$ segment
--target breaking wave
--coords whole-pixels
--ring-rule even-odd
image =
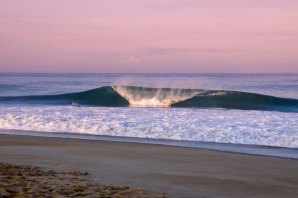
[[[112,85],[81,92],[53,95],[20,96],[10,96],[0,97],[0,103],[21,103],[38,104],[61,105],[68,105],[75,102],[79,105],[118,107],[126,107],[130,106],[135,107],[188,107],[193,108],[197,107],[202,108],[223,108],[232,109],[255,110],[273,110],[294,112],[298,112],[298,99],[282,98],[254,93],[220,90],[187,89],[163,88],[152,88],[128,86],[120,86]]]

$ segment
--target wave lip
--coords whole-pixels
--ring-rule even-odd
[[[126,86],[122,86],[112,85],[113,89],[129,102],[129,105],[133,107],[169,107],[173,104],[182,101],[186,100],[193,97],[197,95],[202,92],[199,90],[181,89],[159,88],[152,88],[140,87]]]

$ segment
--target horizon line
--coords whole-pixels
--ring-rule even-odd
[[[1,72],[0,70],[0,74],[298,74],[298,72]]]

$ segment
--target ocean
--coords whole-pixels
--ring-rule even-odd
[[[23,135],[35,135],[65,137],[73,137],[86,139],[115,138],[115,140],[144,142],[187,146],[206,145],[220,146],[219,151],[229,147],[234,147],[228,151],[236,150],[246,145],[246,151],[251,154],[256,147],[289,149],[298,155],[298,74],[86,74],[0,73],[0,133]]]

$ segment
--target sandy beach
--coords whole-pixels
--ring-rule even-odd
[[[55,171],[65,172],[76,170],[89,173],[88,177],[93,181],[104,185],[127,186],[134,188],[142,188],[149,192],[153,192],[162,195],[164,192],[167,197],[298,197],[298,160],[220,152],[198,149],[146,144],[113,142],[55,138],[22,136],[0,135],[0,162],[18,165],[32,165],[38,167],[44,171],[54,170]]]

